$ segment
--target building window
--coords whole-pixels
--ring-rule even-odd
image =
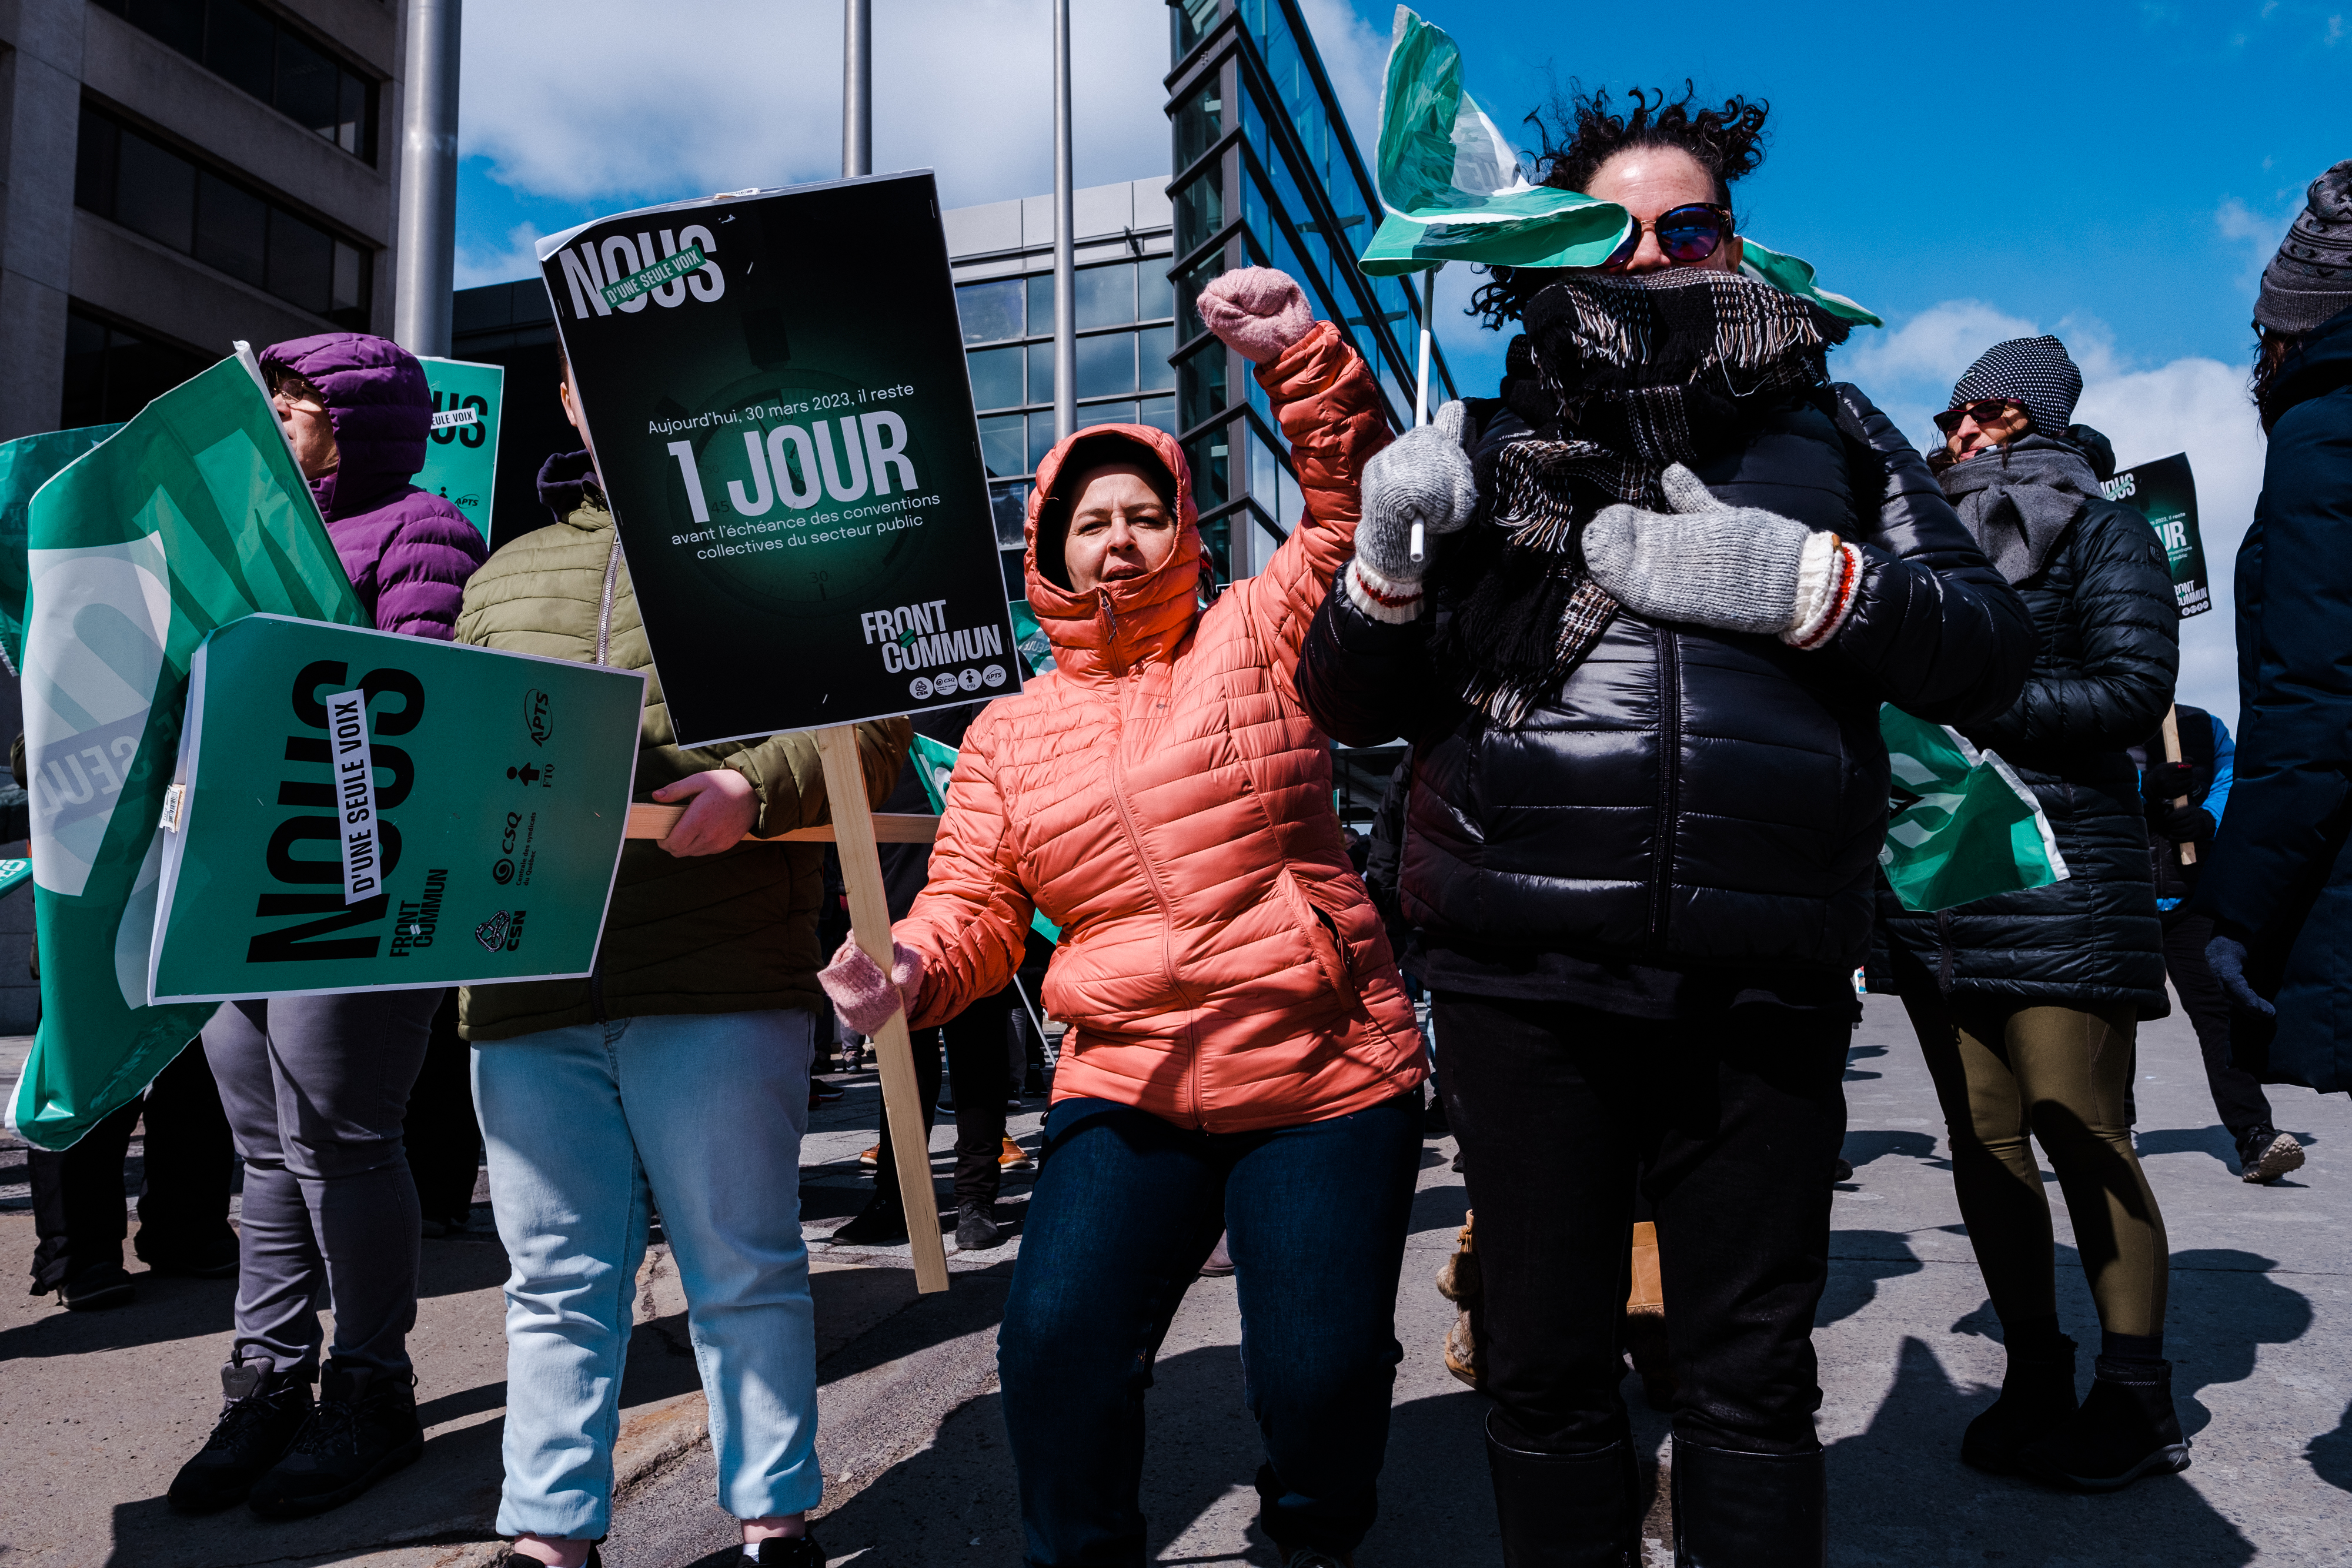
[[[216,172],[85,105],[82,112],[77,157],[76,204],[344,328],[368,329],[373,256]]]
[[[167,344],[106,321],[73,305],[68,309],[60,429],[128,421],[154,397],[210,367],[219,359]]]
[[[376,154],[378,94],[376,81],[341,61],[268,12],[243,0],[93,0],[99,5],[362,160],[373,164]]]

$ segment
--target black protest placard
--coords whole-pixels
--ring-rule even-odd
[[[935,184],[927,172],[719,197],[615,215],[541,244],[543,275],[675,728],[683,745],[849,723],[1017,691],[1019,679]]]

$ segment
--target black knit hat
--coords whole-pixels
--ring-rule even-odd
[[[2071,422],[2073,411],[2083,389],[2083,376],[2057,337],[2048,335],[2001,341],[1984,352],[1955,386],[1948,407],[1956,408],[1983,398],[2011,398],[2023,404],[2034,432],[2047,435],[2063,435]]]
[[[2263,275],[2254,319],[2265,329],[2289,334],[2306,333],[2352,306],[2352,160],[2340,161],[2309,184],[2306,205]]]

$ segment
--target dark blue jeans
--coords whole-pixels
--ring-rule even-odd
[[[1419,1092],[1415,1092],[1351,1114],[1268,1132],[1210,1135],[1112,1102],[1072,1098],[1054,1104],[998,1347],[1003,1406],[1016,1467],[1031,1568],[1128,1568],[1146,1562],[1146,1527],[1139,1502],[1145,1401],[1155,1355],[1182,1296],[1223,1230],[1237,1270],[1245,1400],[1261,1427],[1268,1461],[1258,1472],[1262,1528],[1282,1550],[1353,1551],[1373,1522],[1397,1362],[1393,1307],[1421,1152]]]

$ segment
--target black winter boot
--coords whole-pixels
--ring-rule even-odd
[[[414,1399],[414,1375],[329,1363],[322,1374],[319,1405],[283,1458],[254,1484],[248,1501],[255,1512],[269,1517],[299,1517],[324,1511],[361,1495],[378,1480],[420,1458],[425,1442]]]
[[[171,1507],[184,1513],[213,1512],[246,1500],[254,1482],[280,1459],[313,1411],[310,1371],[271,1372],[266,1364],[232,1362],[222,1368],[225,1406],[205,1448],[179,1470],[167,1493]]]
[[[1825,1458],[1821,1449],[1789,1456],[1752,1453],[1699,1446],[1676,1437],[1672,1445],[1672,1488],[1677,1568],[1825,1568]]]
[[[1638,1471],[1631,1443],[1622,1439],[1589,1454],[1557,1454],[1530,1450],[1499,1418],[1499,1412],[1489,1410],[1486,1440],[1506,1568],[1637,1568],[1641,1562],[1638,1534],[1643,1511]]]
[[[905,1211],[896,1195],[877,1191],[858,1213],[835,1230],[828,1239],[831,1244],[851,1246],[889,1246],[910,1240]]]
[[[2011,1351],[1999,1398],[1968,1425],[1960,1446],[1960,1458],[1969,1466],[1995,1474],[2015,1473],[2020,1450],[2049,1433],[2075,1413],[2078,1404],[2075,1390],[2075,1342],[2061,1336],[2062,1352],[2030,1358]]]
[[[2026,1473],[2051,1484],[2087,1492],[2113,1492],[2147,1475],[2175,1473],[2189,1467],[2189,1443],[2182,1434],[2170,1397],[2170,1363],[2121,1362],[2097,1357],[2093,1389],[2074,1416],[2018,1454],[2019,1465]]]

